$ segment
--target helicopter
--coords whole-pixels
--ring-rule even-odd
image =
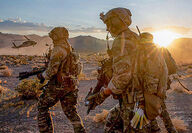
[[[24,34],[24,37],[28,40],[22,43],[22,44],[17,46],[13,41],[12,44],[13,44],[12,48],[16,48],[17,49],[25,47],[33,46],[33,48],[35,44],[36,46],[37,42],[32,40],[31,40],[26,36]],[[18,41],[20,40],[16,40],[14,41]]]

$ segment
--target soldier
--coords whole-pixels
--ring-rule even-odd
[[[107,87],[102,89],[100,92],[88,98],[90,100],[94,98],[96,99],[100,98],[105,99],[111,94],[116,95],[119,101],[119,107],[120,111],[119,115],[122,120],[122,127],[121,132],[150,132],[146,126],[144,127],[144,122],[143,118],[145,119],[145,123],[149,123],[144,113],[145,106],[147,101],[148,110],[151,106],[150,100],[144,100],[145,95],[150,95],[150,99],[152,96],[158,100],[156,100],[159,106],[161,101],[159,97],[164,98],[164,89],[166,88],[167,78],[167,71],[166,65],[164,61],[160,55],[151,49],[149,51],[150,55],[147,56],[137,48],[139,39],[138,35],[130,30],[128,27],[131,23],[131,13],[128,9],[124,8],[114,8],[104,15],[102,12],[101,18],[106,25],[107,29],[110,33],[115,39],[110,52],[113,59],[112,63],[113,75]],[[145,112],[150,119],[154,118],[158,116],[160,109],[158,105],[152,112]],[[152,70],[149,70],[151,66]]]
[[[104,129],[109,132],[110,131],[121,132],[122,124],[122,120],[119,116],[120,109],[119,104],[117,105],[111,109],[106,120],[106,123]],[[177,133],[177,132],[172,122],[166,107],[165,102],[163,102],[162,107],[162,111],[161,115],[160,115],[163,120],[164,124],[166,128],[169,133]],[[153,42],[153,35],[147,32],[145,32],[140,35],[140,44],[144,46],[145,47],[147,45],[156,45]],[[153,132],[157,132],[161,129],[160,128],[158,124],[156,119],[154,120],[152,120],[150,124],[151,124],[151,131]],[[175,67],[171,68],[169,67],[168,66],[169,75],[176,73],[175,68]],[[176,66],[176,64],[173,58],[171,56],[168,62],[165,63],[170,64],[170,60]],[[170,89],[171,80],[168,77],[167,89]],[[164,50],[165,52],[165,48],[160,48],[160,50],[162,50],[162,54],[167,54],[163,52]],[[166,58],[169,56],[163,56]],[[171,55],[168,50],[167,50],[170,55]],[[171,69],[170,71],[169,68]],[[110,72],[110,69],[109,70]]]
[[[109,56],[113,58],[112,64],[113,72],[113,76],[109,83],[107,87],[101,90],[97,95],[91,96],[90,95],[89,99],[96,98],[97,99],[102,97],[104,99],[113,93],[114,94],[118,96],[119,96],[119,101],[121,108],[121,117],[123,121],[123,126],[121,130],[123,132],[125,132],[129,126],[130,119],[125,119],[129,117],[125,116],[126,115],[130,115],[130,112],[126,113],[125,112],[124,107],[126,106],[122,106],[124,101],[122,97],[131,79],[131,69],[133,65],[133,61],[132,56],[133,56],[135,51],[136,51],[136,44],[138,40],[138,35],[130,30],[128,27],[131,23],[131,18],[132,14],[131,13],[128,9],[122,8],[116,8],[109,11],[109,12],[104,15],[103,13],[100,15],[103,22],[105,23],[107,27],[107,31],[110,32],[111,36],[115,38],[114,42],[113,43],[112,48],[108,53],[112,54]]]
[[[165,102],[166,101],[163,101],[162,108],[162,110],[161,115],[160,115],[163,120],[166,130],[167,128],[168,133],[177,133],[177,132],[172,122],[168,112],[167,109]],[[171,56],[171,55],[167,49],[165,48],[159,48],[161,51],[168,67],[168,71],[169,75],[176,73],[176,68],[177,70],[176,64],[174,60]],[[146,49],[144,48],[148,46],[146,45],[156,45],[153,42],[153,35],[147,32],[145,32],[140,35],[140,42],[139,44],[143,45],[143,49]],[[156,118],[155,120],[151,121],[151,130],[154,132],[161,130],[160,129],[158,125]],[[171,88],[170,87],[171,81],[169,77],[168,79],[167,86],[167,90]],[[173,65],[170,65],[171,64]],[[170,67],[171,66],[173,67]]]
[[[78,65],[77,65],[79,61],[77,55],[76,57],[73,53],[71,46],[68,41],[69,36],[68,31],[66,28],[62,27],[56,27],[49,33],[49,37],[53,40],[54,47],[52,51],[48,67],[42,74],[37,75],[38,77],[41,81],[48,80],[49,80],[48,85],[44,90],[39,99],[38,104],[38,121],[39,131],[42,133],[50,133],[54,132],[51,116],[49,112],[49,108],[53,106],[59,101],[60,101],[63,111],[67,117],[71,122],[73,126],[74,130],[75,133],[85,133],[85,131],[83,123],[80,117],[77,112],[76,106],[77,102],[78,92],[77,83],[78,83],[77,79],[77,75],[79,74],[80,69]]]

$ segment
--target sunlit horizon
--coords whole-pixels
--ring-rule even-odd
[[[161,31],[157,31],[152,33],[154,37],[154,43],[162,47],[166,47],[170,45],[172,41],[174,41],[176,39],[183,37],[181,34],[174,32],[173,32],[169,30],[159,30]]]

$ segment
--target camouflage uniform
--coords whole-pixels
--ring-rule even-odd
[[[122,133],[123,131],[123,121],[121,117],[120,116],[120,107],[118,103],[117,105],[112,108],[109,112],[108,116],[107,116],[104,128],[104,131],[107,133]]]
[[[106,120],[106,123],[104,128],[105,130],[105,132],[122,132],[122,118],[120,116],[120,109],[119,104],[110,110],[110,111]],[[177,133],[177,131],[175,129],[174,125],[173,125],[168,112],[166,106],[164,102],[163,101],[162,107],[162,111],[161,115],[160,115],[163,120],[164,124],[166,128],[169,133]],[[153,36],[151,34],[147,33],[142,33],[141,36],[141,40],[140,38],[141,43],[142,45],[142,43],[146,45],[149,44],[150,46],[153,42],[152,43]],[[154,132],[159,131],[160,129],[156,119],[154,120],[152,120],[150,124],[151,126],[151,130]],[[168,78],[167,89],[171,88],[170,87],[171,81]]]
[[[49,81],[47,86],[44,90],[39,99],[38,104],[38,121],[39,131],[42,133],[50,133],[54,132],[51,116],[49,112],[49,108],[53,106],[59,101],[60,101],[63,111],[67,117],[71,122],[73,126],[74,130],[75,133],[84,133],[85,131],[82,121],[80,117],[77,112],[76,106],[77,102],[78,92],[77,86],[77,82],[73,82],[70,85],[68,81],[71,80],[75,81],[76,77],[74,77],[65,73],[63,69],[61,64],[65,64],[67,57],[71,51],[71,46],[68,44],[67,39],[63,39],[63,38],[68,38],[68,34],[67,33],[67,37],[65,36],[66,29],[61,27],[58,27],[53,29],[50,33],[50,37],[53,39],[54,47],[52,51],[48,67],[44,73],[41,76]],[[64,80],[60,82],[58,79],[58,75],[62,75]]]
[[[122,8],[116,8],[111,10],[105,15],[101,14],[101,18],[107,26],[107,28],[111,34],[115,39],[113,43],[111,51],[107,53],[111,53],[110,57],[114,58],[113,59],[112,67],[113,69],[113,76],[108,85],[108,86],[114,95],[118,95],[119,103],[120,107],[120,111],[119,115],[122,121],[121,129],[120,132],[134,132],[131,127],[130,124],[131,119],[133,116],[133,112],[134,104],[133,97],[130,96],[131,92],[137,92],[138,95],[134,99],[139,98],[141,104],[144,100],[142,89],[139,89],[139,87],[137,83],[133,83],[134,75],[134,69],[136,69],[135,58],[137,46],[138,39],[138,35],[130,30],[128,27],[131,23],[131,18],[130,20],[131,13],[128,9]],[[110,124],[110,115],[107,120],[109,123],[106,123],[105,130],[106,132],[110,132],[112,131],[107,131],[107,128]],[[144,128],[143,129],[138,131],[139,132],[147,132]],[[115,111],[113,116],[111,117],[116,116]],[[114,110],[118,110],[118,109],[115,108]]]
[[[113,59],[112,67],[113,69],[113,77],[109,83],[107,88],[100,92],[100,96],[106,96],[109,92],[109,87],[112,93],[116,95],[120,95],[119,99],[120,111],[119,115],[122,120],[123,127],[121,132],[150,132],[150,128],[146,127],[146,126],[141,129],[133,129],[130,122],[134,115],[133,111],[135,103],[139,102],[138,107],[142,109],[146,109],[145,104],[146,100],[144,100],[144,94],[147,93],[154,96],[163,98],[165,90],[167,86],[167,68],[164,59],[156,49],[156,47],[150,47],[147,52],[142,50],[138,44],[139,38],[134,32],[130,31],[127,27],[132,23],[130,18],[131,14],[129,10],[124,8],[116,8],[111,10],[105,15],[103,13],[100,15],[103,22],[107,25],[107,29],[115,39],[113,43],[111,51],[107,53],[111,53],[110,57],[114,58]],[[158,109],[157,114],[161,109],[157,108]],[[107,123],[106,128],[108,127],[109,123]],[[116,115],[115,111],[111,110]],[[111,117],[108,117],[109,122]],[[117,108],[113,110],[118,110]]]
[[[118,103],[117,105],[110,110],[108,115],[106,119],[106,123],[105,124],[104,129],[106,133],[122,133],[122,128],[123,130],[122,124],[123,126],[123,121],[120,115],[120,108]],[[167,133],[177,133],[177,132],[171,120],[165,104],[163,104],[162,107],[162,112],[160,116],[163,120],[163,122],[167,131],[169,132]],[[150,122],[150,124],[151,132],[158,132],[160,129],[156,119]],[[150,133],[150,128],[149,131]]]
[[[172,122],[168,112],[167,109],[165,102],[166,101],[163,101],[162,106],[162,111],[160,115],[160,116],[163,120],[163,122],[165,126],[166,130],[167,128],[168,133],[177,133],[177,132]],[[147,45],[156,45],[153,42],[153,35],[147,32],[145,32],[141,34],[140,43],[140,44]],[[156,131],[160,130],[159,126],[156,119],[151,121],[151,130],[155,132]],[[166,61],[167,57],[168,56],[164,56],[164,60],[165,59],[167,65],[171,64],[170,61],[171,63],[172,61],[173,65],[177,65],[176,64],[174,60],[171,56],[168,61],[168,62]],[[169,75],[175,73],[176,73],[175,69],[169,69],[171,67],[168,67],[168,70]],[[171,81],[169,77],[168,76],[167,86],[167,90],[171,88],[170,87]],[[168,54],[170,57],[171,55],[167,49],[165,48],[161,48],[160,50],[168,53],[165,54]]]
[[[105,133],[122,133],[123,131],[123,118],[121,116],[121,112],[122,114],[119,104],[118,104],[112,108],[109,113],[106,119],[106,122],[104,128]],[[152,132],[150,130],[150,128],[148,124],[145,128],[146,129],[138,130],[132,129],[131,131],[131,128],[129,132],[133,133],[135,132],[139,133],[140,132],[148,133]]]
[[[168,133],[177,133],[177,131],[174,126],[172,122],[168,112],[167,109],[167,108],[164,102],[163,101],[162,107],[162,111],[160,116],[162,119],[165,127]],[[151,123],[151,130],[154,132],[161,130],[160,129],[156,119],[152,121],[151,121],[150,125]]]

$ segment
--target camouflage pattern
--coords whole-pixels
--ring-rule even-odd
[[[110,111],[106,120],[105,129],[104,127],[106,133],[107,132],[122,132],[122,127],[123,123],[122,119],[119,114],[120,113],[120,109],[119,104],[117,105],[113,108]],[[161,115],[160,115],[163,120],[165,126],[168,132],[173,133],[177,133],[177,131],[175,129],[174,125],[173,125],[168,112],[166,108],[165,102],[164,104],[163,102],[162,109],[163,109]],[[160,129],[160,128],[158,124],[156,119],[152,121],[151,120],[150,126],[151,124],[151,131],[156,132],[154,131],[159,131]],[[171,83],[170,79],[168,77],[167,87],[169,88]],[[107,71],[111,72],[111,68],[107,67],[105,68],[105,72],[107,72]],[[102,73],[99,77],[105,77],[102,74],[106,74],[104,73]],[[107,79],[111,79],[112,74],[109,78]],[[102,79],[102,81],[104,80],[106,79]],[[139,95],[136,96],[140,97]],[[99,78],[98,79],[99,81]]]
[[[122,133],[123,131],[123,121],[121,117],[120,116],[120,107],[118,103],[117,105],[112,108],[109,112],[108,116],[107,116],[104,128],[105,133]]]
[[[168,70],[168,75],[176,73],[177,68],[176,65],[176,64],[169,51],[167,50],[169,49],[164,48],[160,48],[159,50],[163,56],[163,57],[165,60]],[[168,112],[167,109],[165,102],[164,100],[162,106],[162,111],[160,115],[160,116],[163,120],[163,122],[165,126],[166,130],[167,128],[168,133],[177,133],[177,132],[172,122]],[[153,47],[156,45],[153,42],[153,35],[147,32],[145,32],[140,35],[140,43],[138,44],[143,44],[143,47]],[[156,131],[160,130],[159,126],[156,119],[152,121],[151,122],[151,129],[152,131]],[[167,90],[171,88],[170,87],[171,81],[169,76],[167,79]],[[147,45],[151,45],[152,46],[147,46]],[[171,63],[171,67],[170,65]]]
[[[138,62],[140,62],[139,70],[138,70],[142,79],[143,79],[143,86],[148,93],[153,94],[158,94],[156,95],[162,98],[165,98],[165,94],[167,89],[167,87],[168,71],[167,66],[163,57],[159,49],[156,45],[139,45],[139,56],[138,54],[139,59]]]
[[[123,115],[120,107],[118,103],[117,105],[112,108],[109,113],[106,119],[106,122],[104,128],[105,133],[122,133],[123,131],[123,118],[122,114]],[[128,128],[126,132],[135,133],[150,133],[151,131],[150,126],[149,128],[147,124],[147,126],[141,130],[131,128],[131,127]],[[132,111],[129,112],[130,116],[130,118],[133,114],[133,112]]]
[[[50,81],[47,87],[41,95],[38,102],[38,121],[39,131],[42,133],[52,133],[54,132],[53,127],[52,120],[51,116],[49,112],[49,108],[53,106],[59,101],[60,101],[63,111],[67,117],[71,122],[74,128],[74,132],[77,133],[83,133],[85,132],[82,120],[81,119],[77,112],[76,106],[77,102],[77,100],[78,94],[77,96],[78,91],[79,90],[75,89],[72,91],[67,91],[71,89],[72,88],[57,88],[55,85],[55,81]]]
[[[105,59],[101,61],[100,60],[100,65],[102,66],[98,67],[97,72],[98,74],[97,79],[97,83],[95,87],[94,86],[94,90],[91,86],[90,90],[85,98],[85,106],[88,106],[87,113],[88,115],[90,111],[95,109],[95,107],[101,104],[109,95],[105,95],[103,92],[103,88],[107,87],[108,84],[111,79],[113,71],[112,73],[112,60],[109,58],[107,58]],[[89,98],[93,96],[96,98],[92,98],[90,101]]]
[[[123,124],[122,118],[120,116],[120,107],[118,103],[117,105],[110,110],[108,115],[106,119],[106,123],[105,124],[104,129],[106,133],[108,132],[111,133],[111,132],[116,133],[121,133],[123,128],[122,126]],[[177,133],[177,132],[172,122],[166,107],[165,103],[163,102],[162,108],[162,112],[160,116],[162,119],[166,129],[168,132],[169,133]],[[150,122],[150,126],[148,130],[149,132],[151,129],[151,132],[157,132],[161,129],[160,128],[158,124],[156,119]],[[168,82],[168,86],[170,86],[170,82]]]
[[[116,87],[110,87],[113,93],[116,94],[121,94],[125,89],[131,82],[132,79],[131,72],[133,68],[134,60],[133,58],[135,54],[136,50],[136,45],[138,38],[137,34],[128,29],[127,29],[116,37],[113,43],[111,51],[113,59],[112,67],[113,69],[113,76],[110,82],[109,81],[109,86],[113,86],[114,85]]]
[[[168,133],[177,133],[177,131],[174,126],[172,122],[168,112],[167,109],[166,105],[164,102],[162,105],[162,111],[161,115],[160,115],[163,120],[166,130],[167,128]]]
[[[138,39],[137,35],[132,32],[127,32],[125,31],[115,39],[112,47],[113,63],[113,76],[108,86],[114,94],[122,94],[121,116],[123,123],[124,127],[123,132],[148,132],[149,128],[144,127],[142,130],[134,129],[130,128],[130,121],[133,116],[133,110],[135,102],[139,101],[140,105],[139,106],[144,109],[144,99],[142,87],[146,91],[152,94],[157,94],[164,98],[166,87],[167,89],[167,77],[168,79],[167,68],[164,59],[158,51],[156,47],[152,47],[149,45],[144,51],[142,46],[137,47],[137,39]],[[122,42],[124,43],[122,46]]]
[[[77,77],[73,77],[73,78],[68,74],[66,74],[63,70],[64,68],[62,67],[66,60],[72,49],[69,43],[68,42],[68,31],[63,27],[56,27],[51,31],[49,35],[52,39],[54,44],[54,48],[52,50],[50,58],[47,69],[44,71],[42,75],[45,79],[49,80],[48,85],[44,90],[41,95],[38,102],[38,121],[39,131],[42,133],[50,133],[54,132],[51,116],[49,112],[49,108],[53,106],[59,101],[60,101],[63,111],[67,117],[71,122],[73,126],[74,130],[75,133],[84,133],[85,131],[83,123],[80,117],[77,112],[76,106],[77,102],[77,95],[78,91],[77,86]]]
[[[178,68],[176,63],[174,59],[171,54],[167,48],[162,47],[160,50],[164,58],[167,65],[168,71],[168,75],[175,74],[177,73]]]
[[[105,14],[105,16],[102,12],[100,15],[101,20],[105,23],[110,19],[116,17],[117,17],[122,21],[128,26],[130,25],[132,21],[131,22],[131,17],[132,15],[129,9],[123,8],[116,8],[112,9]]]
[[[148,44],[152,44],[153,42],[153,35],[151,33],[147,32],[144,32],[140,34],[140,39],[139,44],[144,44],[144,45]]]
[[[168,75],[174,74],[176,73],[178,68],[177,67],[176,63],[168,49],[163,47],[159,47],[158,50],[162,55],[166,63],[168,70]],[[151,45],[150,48],[152,46],[154,47],[158,45],[154,44],[153,39],[153,35],[150,33],[148,32],[144,32],[140,34],[140,37],[139,44],[142,45],[143,48],[145,49],[147,49],[143,47],[149,47],[149,46],[146,45]]]
[[[65,62],[62,63],[61,68],[62,68],[60,72],[59,71],[60,75],[66,74],[64,75],[70,75],[70,76],[75,78],[76,77],[81,73],[82,69],[82,65],[80,61],[80,57],[78,53],[73,49],[72,50],[68,56]]]
[[[112,59],[111,58],[107,58],[101,61],[101,67],[99,71],[98,69],[98,74],[97,79],[98,81],[102,81],[105,83],[103,83],[105,86],[106,88],[108,84],[111,79],[113,74],[112,65]]]
[[[150,122],[151,130],[152,133],[159,132],[161,130],[156,119],[155,119]]]
[[[64,44],[64,43],[62,44],[54,44],[54,48],[52,50],[49,62],[48,67],[44,73],[42,74],[44,78],[48,80],[52,78],[55,74],[56,75],[59,69],[61,62],[64,61],[67,56],[71,50],[71,49],[70,45]]]
[[[130,123],[131,120],[134,114],[133,113],[134,103],[137,101],[141,102],[140,103],[140,107],[144,107],[144,98],[143,93],[141,89],[135,89],[137,88],[141,88],[138,83],[134,82],[133,84],[133,79],[134,79],[133,75],[132,75],[136,68],[135,59],[136,52],[136,48],[138,41],[138,37],[135,33],[128,29],[127,30],[118,35],[116,39],[115,39],[111,50],[113,57],[113,66],[112,64],[113,72],[113,76],[110,82],[109,83],[108,87],[111,88],[112,92],[117,95],[121,95],[121,98],[119,99],[121,102],[120,115],[120,119],[121,117],[123,124],[122,122],[123,128],[120,129],[124,132],[148,132],[148,129],[144,127],[143,129],[139,130],[131,128]],[[134,94],[138,93],[133,98],[132,91]],[[107,120],[110,121],[111,117]],[[107,125],[111,125],[107,123],[106,126],[107,128]],[[134,90],[131,89],[135,88],[134,89]]]
[[[122,133],[122,132],[123,126],[122,128],[123,123],[122,116],[121,118],[120,111],[121,113],[120,108],[118,103],[116,106],[111,109],[106,119],[106,123],[105,124],[104,129],[106,133]],[[174,125],[173,125],[168,112],[165,105],[163,106],[163,110],[160,116],[163,120],[163,122],[165,126],[166,130],[167,128],[168,133],[177,133],[176,129],[175,129]],[[152,121],[151,121],[150,125],[147,130],[148,133],[151,132],[156,132],[160,131],[160,128],[158,124],[156,119]]]
[[[132,15],[129,9],[123,8],[115,8],[108,11],[104,16],[104,13],[101,13],[100,15],[100,19],[106,24],[107,28],[106,30],[110,32],[111,36],[116,38],[118,35],[122,33],[122,31],[124,31],[128,29],[128,27],[132,22],[131,17]]]
[[[145,50],[141,49],[144,47],[138,45],[140,39],[138,35],[130,30],[128,27],[131,23],[131,14],[129,10],[122,8],[114,8],[105,15],[101,12],[100,16],[102,20],[106,25],[107,29],[110,33],[115,39],[113,43],[111,51],[109,53],[113,60],[112,65],[113,75],[108,85],[113,94],[120,95],[119,99],[120,109],[120,115],[122,122],[123,127],[121,132],[129,133],[140,132],[144,132],[149,133],[149,129],[145,126],[141,129],[133,129],[131,126],[131,120],[135,114],[133,112],[135,103],[139,102],[138,107],[145,110],[144,91],[150,92],[148,93],[153,94],[160,96],[159,97],[163,98],[167,86],[167,70],[165,62],[163,58],[160,54],[155,48],[151,47]]]
[[[162,112],[160,116],[163,121],[163,122],[168,133],[178,133],[174,126],[172,122],[169,114],[167,110],[166,104],[163,102],[162,107]],[[156,119],[152,121],[151,124],[151,130],[154,131],[158,131],[159,129],[159,127]]]
[[[55,45],[55,41],[56,41],[64,39],[68,39],[69,38],[69,34],[67,29],[64,27],[56,27],[52,30],[51,31],[49,34],[49,36],[53,41]]]

